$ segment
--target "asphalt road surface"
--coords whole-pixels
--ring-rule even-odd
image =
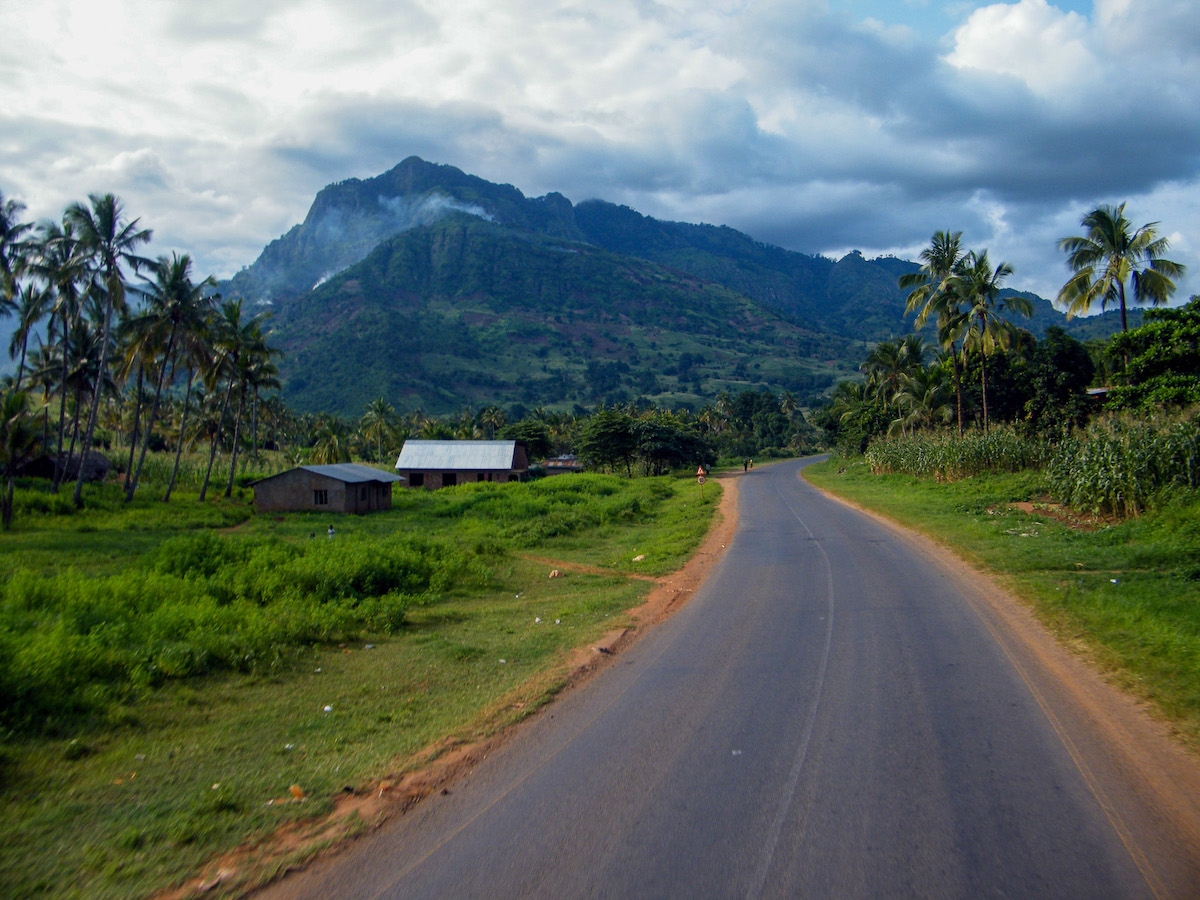
[[[725,556],[685,608],[623,652],[609,669],[553,705],[466,777],[339,855],[266,891],[265,896],[297,898],[597,898],[1200,897],[1195,852],[1142,797],[1138,774],[1113,755],[1041,672],[1005,639],[956,572],[919,553],[892,530],[819,494],[799,478],[800,461],[754,469],[739,480],[739,528]]]

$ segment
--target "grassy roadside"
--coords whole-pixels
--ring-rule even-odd
[[[439,492],[400,492],[390,513],[334,519],[338,546],[434,539],[469,548],[487,564],[487,577],[467,579],[408,607],[403,627],[391,634],[360,631],[346,639],[297,647],[273,665],[243,672],[223,671],[157,684],[47,733],[0,732],[0,894],[6,897],[142,897],[185,880],[216,854],[263,837],[286,823],[328,813],[337,797],[380,777],[402,774],[421,750],[439,742],[476,740],[531,712],[563,686],[569,652],[617,626],[653,585],[628,576],[666,574],[682,565],[706,532],[721,491],[715,484],[700,503],[692,480],[586,478],[591,493],[572,491],[568,480],[496,490],[468,487]],[[275,539],[300,545],[326,544],[327,519],[305,516],[254,517],[244,503],[198,505],[183,497],[167,509],[155,501],[115,510],[104,503],[68,516],[29,516],[0,546],[5,563],[50,571],[69,566],[99,578],[136,569],[167,539],[204,530],[230,541]],[[548,579],[546,567],[526,555],[576,562],[605,571]]]
[[[1036,471],[978,476],[948,483],[902,475],[872,475],[865,462],[840,460],[807,467],[804,475],[811,483],[940,540],[1030,602],[1037,615],[1069,645],[1086,648],[1094,660],[1116,683],[1151,702],[1170,721],[1183,742],[1200,750],[1200,496],[1182,491],[1163,509],[1117,522],[1089,521],[1045,505],[1045,476]],[[1016,508],[1015,504],[1032,502],[1035,512]]]

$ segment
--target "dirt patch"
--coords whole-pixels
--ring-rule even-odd
[[[1081,512],[1051,501],[1047,498],[1034,501],[1027,501],[1008,504],[1008,508],[1032,515],[1052,520],[1075,530],[1092,532],[1119,522],[1116,517]]]
[[[485,713],[475,732],[489,736],[471,741],[449,737],[398,763],[398,773],[348,791],[335,799],[335,810],[326,816],[294,823],[253,844],[245,844],[205,866],[203,874],[180,887],[157,895],[159,900],[178,900],[207,895],[244,895],[312,861],[320,853],[341,848],[350,840],[405,812],[433,793],[448,793],[453,782],[514,735],[521,722],[546,705],[548,699],[586,681],[647,630],[681,608],[699,588],[732,539],[737,526],[737,479],[732,475],[719,477],[724,488],[717,515],[697,553],[678,571],[665,576],[626,575],[655,585],[642,604],[627,613],[628,626],[608,632],[595,642],[575,649],[562,665],[518,687]],[[554,570],[620,575],[609,570],[551,559],[526,556]],[[294,796],[277,802],[304,802]]]

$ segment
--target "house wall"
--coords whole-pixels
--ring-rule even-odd
[[[482,482],[503,483],[522,480],[525,471],[505,469],[501,470],[396,470],[398,475],[405,477],[405,486],[430,490],[439,489],[446,486],[448,477],[454,485]],[[420,484],[414,483],[414,476],[418,477]]]
[[[302,469],[296,469],[259,483],[254,488],[256,510],[260,512],[293,511],[307,511],[339,513],[360,513],[391,508],[391,483],[370,482],[359,484],[351,484]],[[324,491],[323,503],[317,502],[317,491]]]

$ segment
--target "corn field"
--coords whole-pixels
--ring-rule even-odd
[[[1160,505],[1171,491],[1200,489],[1200,409],[1179,416],[1144,418],[1123,417],[1094,421],[1088,428],[1053,442],[1025,439],[1008,429],[996,429],[987,435],[977,432],[963,436],[928,433],[874,440],[865,455],[873,473],[901,473],[948,482],[988,472],[1013,472],[1030,468],[1043,469],[1051,498],[1074,509],[1126,517]]]
[[[1172,420],[1119,418],[1093,423],[1085,432],[1071,436],[1057,446],[1046,467],[1050,490],[1055,499],[1073,508],[1122,516],[1134,515],[1159,504],[1168,491],[1200,488],[1200,411]]]
[[[939,481],[952,481],[992,471],[1009,473],[1043,465],[1047,459],[1048,447],[1044,442],[1023,439],[1010,429],[993,429],[989,433],[969,432],[962,437],[952,434],[928,432],[874,440],[867,450],[865,456],[874,473],[903,473],[921,477],[931,477]]]

